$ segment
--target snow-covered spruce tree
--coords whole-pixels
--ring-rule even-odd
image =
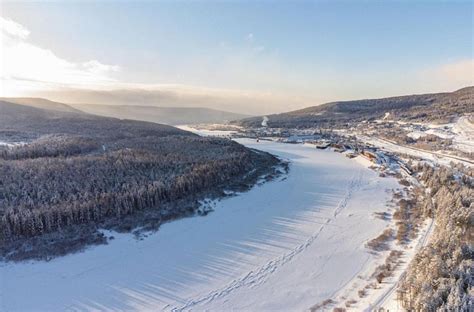
[[[472,243],[474,219],[474,192],[471,172],[462,168],[456,168],[457,176],[461,175],[464,177],[456,179],[453,174],[453,170],[445,167],[439,168],[432,168],[426,165],[418,168],[422,172],[421,177],[426,186],[430,188],[436,226],[430,243],[419,251],[411,263],[407,272],[399,288],[398,297],[404,307],[409,310],[424,311],[468,311],[474,307],[472,295],[474,270],[474,251]],[[425,211],[430,213],[431,209]]]

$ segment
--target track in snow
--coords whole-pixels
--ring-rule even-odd
[[[316,240],[325,227],[335,219],[348,204],[354,192],[360,189],[362,183],[363,171],[359,170],[352,178],[348,185],[346,193],[334,210],[332,218],[327,218],[317,231],[310,236],[307,240],[293,249],[289,252],[269,261],[256,269],[250,271],[239,278],[232,281],[223,287],[212,291],[201,297],[190,299],[188,301],[185,305],[172,308],[171,311],[175,312],[186,311],[198,305],[212,302],[216,299],[222,298],[228,295],[232,292],[243,287],[248,287],[252,288],[265,282],[269,276],[282,266],[291,261],[294,257],[303,252]]]

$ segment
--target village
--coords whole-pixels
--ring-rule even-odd
[[[377,169],[385,174],[396,175],[399,171],[405,175],[412,175],[411,170],[406,166],[401,158],[393,153],[382,149],[370,143],[365,142],[355,135],[350,135],[351,132],[343,130],[321,129],[284,129],[261,127],[262,128],[232,129],[234,131],[225,131],[219,132],[215,136],[225,137],[231,139],[246,138],[250,138],[254,139],[258,142],[263,141],[271,141],[289,144],[302,144],[322,150],[328,149],[344,155],[349,158],[361,157],[370,163],[372,168]]]

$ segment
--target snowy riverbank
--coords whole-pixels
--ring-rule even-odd
[[[386,206],[391,197],[391,190],[399,186],[394,178],[380,178],[377,173],[338,153],[318,150],[308,146],[242,139],[238,141],[248,146],[266,151],[290,160],[290,174],[285,178],[258,186],[247,192],[215,203],[215,211],[207,216],[183,219],[165,225],[158,231],[141,240],[134,239],[132,235],[111,233],[115,238],[109,245],[90,248],[83,252],[48,261],[0,265],[0,309],[7,311],[55,311],[83,309],[114,310],[230,310],[266,310],[297,311],[304,310],[338,293],[360,273],[372,267],[378,258],[364,247],[365,242],[381,233],[390,223],[373,217],[373,213],[395,208]]]

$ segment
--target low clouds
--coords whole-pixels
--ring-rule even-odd
[[[28,29],[27,29],[21,25],[9,19],[5,19],[1,17],[0,18],[0,30],[1,28],[3,34],[14,38],[25,39],[29,36],[30,33]]]
[[[117,65],[105,64],[98,60],[86,60],[82,62],[72,62],[48,49],[34,44],[29,40],[30,30],[10,19],[0,17],[1,62],[0,67],[0,96],[39,96],[58,101],[74,103],[144,105],[183,107],[207,107],[241,113],[258,115],[287,111],[337,100],[432,92],[451,91],[473,84],[474,59],[457,60],[439,65],[422,68],[427,64],[406,68],[401,65],[394,69],[379,67],[349,69],[343,66],[320,65],[325,61],[316,59],[313,63],[308,64],[281,57],[278,49],[269,44],[265,47],[260,37],[251,33],[240,35],[236,42],[223,41],[219,44],[215,55],[204,53],[197,56],[168,62],[164,59],[147,60],[166,63],[164,67],[145,69],[145,73],[152,78],[146,83],[137,84],[116,79],[118,72],[123,72],[123,79],[130,79],[133,68],[123,69]],[[175,78],[174,84],[156,83],[169,82]],[[135,75],[136,80],[144,76]],[[194,86],[211,86],[207,88]]]
[[[76,63],[68,61],[58,56],[52,51],[43,48],[30,43],[28,39],[30,32],[27,28],[9,19],[0,17],[0,21],[1,31],[0,36],[2,49],[1,50],[0,77],[1,81],[0,94],[9,96],[20,95],[22,92],[36,90],[53,89],[59,86],[85,86],[94,87],[98,85],[107,85],[116,81],[113,77],[113,73],[118,71],[120,67],[113,65],[107,65],[95,60],[91,60],[80,63]]]
[[[430,90],[437,89],[441,91],[453,91],[460,88],[474,85],[474,59],[464,59],[462,60],[457,60],[438,65],[428,69],[422,70],[419,75],[420,85],[425,89]]]
[[[474,85],[474,58],[469,60],[463,60],[443,65],[438,68],[435,73],[437,74],[438,78],[448,81],[452,84],[457,86],[462,85]]]
[[[38,96],[69,103],[119,104],[136,105],[147,105],[185,107],[195,107],[199,106],[250,114],[260,114],[286,110],[303,106],[302,99],[289,96],[284,96],[258,91],[251,92],[170,84],[136,84],[118,81],[113,75],[122,69],[116,65],[105,64],[97,60],[90,60],[83,62],[72,62],[57,55],[51,50],[38,46],[30,42],[29,38],[30,32],[26,27],[9,19],[0,17],[1,60],[0,66],[0,96]],[[248,44],[245,51],[239,50],[236,56],[226,60],[225,67],[230,75],[246,80],[249,75],[256,78],[258,72],[252,72],[248,63],[253,58],[252,53],[261,53],[265,47],[256,44],[254,36],[251,32],[245,38]],[[272,65],[272,70],[277,67]]]

